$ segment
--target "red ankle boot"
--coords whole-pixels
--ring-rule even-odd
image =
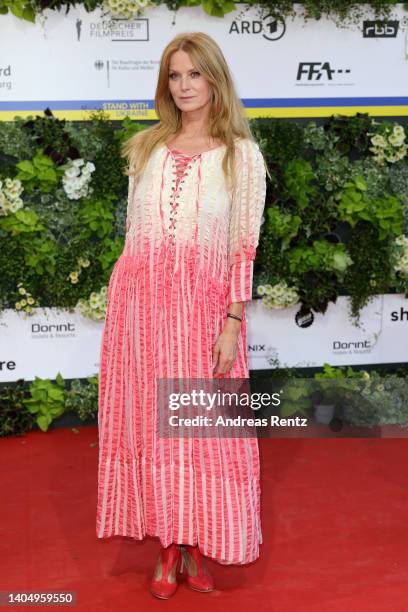
[[[187,571],[187,583],[190,588],[202,592],[210,592],[214,590],[214,584],[212,576],[209,573],[206,567],[202,556],[197,546],[181,545],[181,552],[184,559],[184,564]]]
[[[178,570],[182,571],[182,561],[181,552],[178,544],[173,543],[166,548],[161,547],[160,555],[151,581],[150,590],[152,594],[161,599],[166,599],[172,596],[176,591],[178,584],[176,574]]]

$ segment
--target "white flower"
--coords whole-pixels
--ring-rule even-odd
[[[405,139],[405,132],[403,127],[399,125],[394,125],[393,132],[396,136],[403,136],[403,139]]]
[[[89,299],[89,303],[92,308],[98,308],[100,305],[100,297],[96,292],[92,292]]]
[[[385,130],[385,137],[381,134],[374,134],[371,139],[371,143],[376,146],[368,148],[375,154],[374,160],[378,162],[379,165],[384,166],[386,161],[390,163],[395,163],[402,159],[406,155],[408,148],[404,141],[405,141],[405,132],[402,126],[394,125],[392,130],[388,125]],[[370,137],[373,133],[369,133]]]
[[[130,19],[141,14],[144,9],[151,4],[150,0],[105,0],[105,5],[110,12],[114,15],[122,15],[129,19]]]
[[[272,289],[270,293],[274,298],[278,298],[283,295],[284,291],[284,289],[281,284],[276,284]]]
[[[398,245],[403,246],[407,246],[408,248],[408,237],[403,234],[395,238],[395,243]]]
[[[71,187],[73,189],[79,190],[80,189],[83,187],[83,181],[82,176],[80,177],[76,177],[72,180]]]
[[[282,281],[274,285],[264,285],[258,286],[257,291],[259,295],[263,295],[262,302],[266,307],[275,309],[286,308],[294,305],[299,302],[299,296],[295,287],[288,287],[286,281]]]
[[[390,154],[392,155],[387,155],[385,156],[386,160],[392,163],[399,161],[399,157],[395,154]]]
[[[403,143],[405,138],[405,134],[403,135],[395,135],[393,134],[388,137],[389,144],[390,143],[395,146],[401,146]]]
[[[397,255],[397,260],[394,266],[394,270],[404,276],[408,276],[408,237],[404,235],[400,235],[395,239],[395,243],[399,248]]]
[[[92,292],[88,300],[82,299],[84,298],[79,299],[76,305],[79,310],[83,315],[88,317],[96,321],[104,319],[106,315],[107,303],[107,296],[108,290],[107,286],[103,286],[99,292]]]
[[[387,144],[383,136],[378,134],[377,134],[371,138],[371,140],[372,144],[378,147],[384,147],[384,149],[387,145]]]
[[[394,268],[395,271],[399,272],[404,276],[408,274],[408,253],[406,252],[399,260],[395,265]]]
[[[346,270],[348,266],[350,266],[353,262],[349,254],[341,252],[335,252],[331,259],[331,265],[333,269],[342,272]]]
[[[79,175],[80,173],[79,169],[77,167],[73,166],[72,166],[65,171],[65,177],[69,178],[73,178]]]
[[[14,213],[23,206],[23,201],[20,196],[24,189],[20,180],[14,179],[7,177],[4,182],[0,182],[0,214],[4,216],[10,213]]]
[[[12,213],[14,213],[21,208],[22,208],[23,204],[22,200],[20,198],[19,201],[15,201],[10,204],[9,209]]]
[[[95,168],[94,164],[90,162],[85,163],[84,159],[78,159],[71,161],[67,164],[62,181],[65,192],[68,198],[76,200],[86,196],[94,190],[89,185],[91,178],[91,172],[93,172]]]

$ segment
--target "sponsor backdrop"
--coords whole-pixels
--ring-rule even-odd
[[[378,295],[362,310],[359,328],[352,324],[348,316],[349,304],[347,297],[340,297],[335,304],[330,304],[325,315],[315,314],[301,318],[297,315],[298,307],[275,310],[266,309],[260,300],[254,300],[247,305],[248,319],[248,341],[249,363],[251,369],[269,369],[276,366],[301,367],[316,367],[328,362],[332,365],[346,365],[408,362],[408,345],[407,341],[408,313],[407,301],[403,294]],[[0,319],[0,382],[8,382],[23,378],[33,380],[35,376],[54,379],[59,371],[64,378],[83,378],[97,373],[99,369],[99,353],[104,322],[94,322],[78,313],[50,308],[46,309],[35,309],[35,314],[30,317],[10,309],[2,311]]]
[[[16,18],[11,14],[1,15],[0,60],[0,120],[12,120],[16,114],[24,116],[50,108],[58,118],[87,120],[90,109],[103,108],[109,113],[109,118],[119,120],[126,116],[136,119],[156,119],[153,100],[160,57],[164,47],[175,34],[186,31],[201,30],[213,36],[221,46],[235,77],[237,89],[250,117],[306,117],[329,116],[335,112],[352,115],[358,111],[380,116],[408,116],[408,58],[407,13],[400,2],[393,10],[393,18],[388,21],[365,20],[346,29],[337,27],[331,20],[310,21],[305,24],[300,14],[294,19],[274,19],[266,12],[242,4],[222,18],[210,17],[199,7],[181,8],[176,15],[165,6],[148,9],[144,17],[130,21],[123,19],[111,20],[99,10],[88,14],[82,7],[72,8],[67,15],[48,10],[42,23],[32,24]]]

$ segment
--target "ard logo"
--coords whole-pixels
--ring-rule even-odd
[[[286,26],[283,18],[279,16],[267,14],[261,20],[259,19],[246,20],[248,19],[233,20],[229,30],[230,35],[232,33],[244,35],[254,35],[261,34],[264,39],[271,41],[276,41],[282,38],[286,31]]]

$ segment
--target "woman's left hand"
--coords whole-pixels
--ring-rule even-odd
[[[236,324],[233,329],[226,326],[218,338],[213,349],[213,357],[214,365],[213,374],[214,376],[228,372],[232,367],[237,355],[237,342],[240,331],[240,325]]]

